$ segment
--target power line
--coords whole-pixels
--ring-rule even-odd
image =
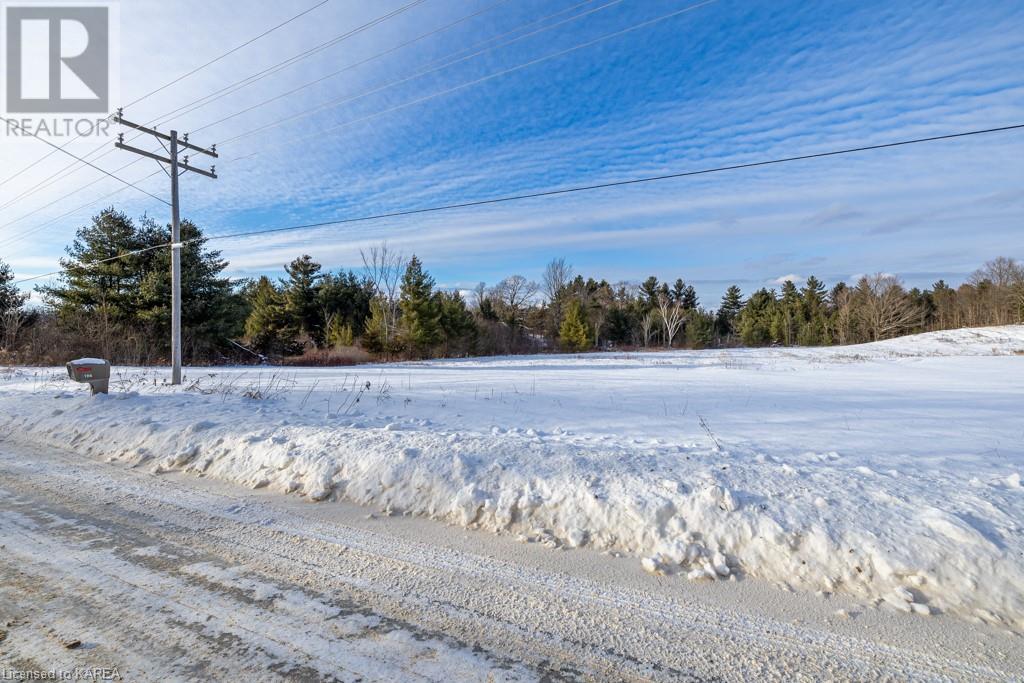
[[[125,191],[129,187],[123,186],[115,190],[98,198],[85,203],[71,210],[54,217],[40,224],[34,226],[18,234],[12,235],[0,242],[0,247],[4,247],[17,242],[23,238],[59,221],[64,218],[71,216],[80,211]],[[142,178],[135,181],[136,185],[164,172],[161,168]],[[141,159],[137,159],[131,163],[135,163]],[[102,178],[94,182],[99,182]]]
[[[134,105],[213,64],[285,26],[329,2],[331,0],[323,0],[321,2],[256,36],[181,76],[138,98],[126,106]],[[58,149],[53,150],[0,182],[0,188],[10,181],[26,172],[54,154],[81,138],[81,133],[70,140]],[[94,152],[84,155],[91,156]]]
[[[69,177],[82,168],[78,160],[73,161],[52,174],[41,180],[31,187],[26,189],[0,206],[0,210],[5,209],[18,202],[64,179]],[[104,141],[101,145],[82,155],[82,159],[87,159],[104,149],[108,150],[93,159],[95,161],[104,157],[113,151],[113,148],[108,148],[108,142]],[[49,154],[56,154],[59,150],[51,150]],[[69,142],[61,147],[68,147]]]
[[[216,95],[203,104],[183,112],[185,114],[228,94],[232,93],[270,74],[271,70],[290,65],[314,52],[325,48],[385,20],[394,17],[424,0],[418,0],[366,24],[334,38],[329,41],[256,74],[257,78],[251,76],[212,94],[194,101],[193,104]],[[612,1],[567,19],[520,36],[512,40],[460,58],[430,69],[421,71],[407,78],[389,83],[376,89],[348,98],[348,100],[356,99],[440,69],[460,61],[478,56],[490,50],[507,45],[529,36],[558,26],[619,3],[624,0],[612,0]],[[466,21],[509,2],[511,0],[500,0],[500,1],[439,28],[423,34],[406,42],[348,66],[334,73],[295,89],[284,95],[291,94],[325,79],[374,60],[404,48],[430,36],[440,33]],[[559,16],[593,2],[593,0],[584,1],[537,19],[529,21],[499,35],[477,43],[469,47],[452,53],[449,57],[492,43],[531,26]],[[77,163],[73,162],[53,175],[30,188],[0,207],[1,210],[20,200],[73,174],[77,169]],[[0,226],[0,229],[7,227],[56,203],[98,182],[93,181],[32,212]],[[281,95],[216,121],[204,125],[192,132],[201,131],[276,100],[284,96]],[[186,105],[154,119],[150,123],[167,118],[169,114],[184,109],[190,105]],[[85,159],[107,147],[106,143],[84,155]],[[95,159],[105,157],[114,150],[109,149]],[[229,92],[223,91],[240,84],[238,88]],[[130,141],[139,138],[141,134],[128,139]],[[435,60],[435,64],[444,59]]]
[[[288,96],[341,74],[410,46],[427,38],[444,32],[456,26],[492,10],[512,0],[500,0],[500,1],[471,14],[463,17],[443,26],[420,35],[405,42],[369,57],[353,63],[293,89],[209,123],[191,131],[198,132]],[[573,8],[586,4],[594,0],[586,0]],[[183,113],[190,113],[194,108]],[[569,10],[563,10],[560,14]]]
[[[403,210],[365,216],[276,228],[195,238],[186,242],[234,239],[283,232],[321,228],[377,220],[469,208],[618,187],[629,186],[708,174],[767,166],[905,146],[1024,129],[1024,123],[1017,124],[864,146],[737,164],[726,165],[695,170],[602,183],[549,190],[414,209]],[[87,267],[169,246],[169,242],[111,258],[82,265]],[[17,280],[12,284],[19,284],[61,274],[62,270]]]
[[[0,120],[4,121],[9,124],[12,124],[27,134],[60,152],[72,157],[85,164],[126,185],[135,189],[150,197],[170,206],[170,202],[139,187],[133,183],[123,179],[116,175],[99,167],[83,158],[74,154],[63,148],[58,146],[24,127],[12,120],[0,116]]]
[[[180,115],[189,113],[227,95],[238,91],[245,87],[315,54],[341,42],[346,39],[397,16],[422,3],[426,0],[416,0],[375,19],[331,39],[315,47],[300,53],[246,78],[228,85],[219,90],[193,101],[188,104],[160,115],[146,123],[152,125],[161,122],[165,123]],[[71,175],[78,170],[78,165],[75,161],[60,170],[37,183],[7,202],[4,206],[0,206],[1,210]],[[286,24],[315,9],[329,0],[325,1],[296,16],[240,46],[232,51],[236,51]],[[432,33],[439,32],[510,1],[503,0],[468,16]],[[83,155],[83,158],[89,158],[107,147],[107,142]],[[12,178],[27,170],[44,159],[58,152],[54,150],[7,180]],[[209,65],[230,54],[228,52],[189,73],[193,73]],[[95,159],[105,157],[113,150],[109,149]],[[63,146],[65,147],[82,136],[77,136]],[[172,81],[154,92],[161,90],[177,81]],[[137,103],[150,95],[146,95],[132,103]],[[134,135],[129,141],[136,139],[141,135]],[[94,183],[90,183],[80,189],[87,187]],[[414,40],[405,44],[413,44]],[[187,75],[177,78],[184,79]]]
[[[346,32],[253,74],[228,85],[220,89],[170,111],[154,119],[151,123],[166,123],[166,119],[183,115],[189,113],[223,97],[236,92],[246,87],[333,46],[353,36],[365,31],[401,14],[426,1],[424,0],[415,0],[369,22]]]
[[[115,256],[89,262],[81,265],[84,268],[88,268],[149,252],[169,247],[172,243],[165,243],[151,246],[145,248],[122,253]],[[12,284],[19,284],[60,274],[64,271],[56,271],[16,281]]]
[[[519,41],[603,10],[620,3],[625,0],[612,0],[604,4],[560,21],[516,37],[507,41],[420,71],[412,75],[355,95],[336,98],[226,139],[217,144],[225,145],[261,132],[270,128],[320,112],[382,91],[482,55],[493,50],[510,45]],[[700,3],[631,27],[625,31],[617,32],[576,46],[491,75],[424,98],[419,99],[401,106],[408,106],[435,97],[548,60],[624,33],[718,1],[719,0],[705,0]],[[378,113],[373,116],[393,111],[395,107]],[[521,30],[521,26],[505,34]],[[323,130],[329,130],[346,125],[331,127]],[[525,24],[532,25],[536,21]]]
[[[130,107],[185,79],[257,41],[328,3],[331,0],[322,0],[322,1],[277,25],[250,39],[207,62],[130,102],[123,107]]]
[[[208,171],[192,166],[186,153],[183,163],[178,157],[180,151],[199,153],[215,159],[219,157],[215,148],[207,148],[191,143],[187,134],[180,140],[176,130],[171,130],[169,135],[148,127],[126,120],[118,109],[116,121],[119,125],[133,129],[156,138],[162,147],[165,141],[169,143],[166,158],[139,148],[126,145],[121,134],[115,147],[138,155],[142,158],[153,158],[166,170],[171,182],[170,188],[172,217],[171,228],[171,362],[172,368],[171,385],[181,384],[182,368],[181,319],[182,310],[181,277],[181,255],[179,177],[186,172],[198,174],[213,179],[218,178],[213,167]]]
[[[101,176],[83,186],[47,203],[0,226],[0,229],[9,227],[44,210],[61,202],[79,192],[105,180],[106,176]],[[117,173],[141,161],[141,159],[136,159],[113,170],[113,173]],[[16,240],[17,236],[7,236],[3,241],[4,245]],[[30,234],[34,231],[35,227],[43,227],[41,226],[35,226],[27,231],[19,234],[24,235]],[[144,179],[134,181],[135,185],[143,181]],[[127,189],[126,185],[121,189]]]
[[[382,214],[242,233],[237,233],[213,236],[208,239],[225,239],[322,227],[458,209],[476,207],[523,200],[597,190],[735,170],[745,169],[840,155],[1000,132],[1024,128],[1024,123],[1008,126],[985,129],[865,146],[718,167],[588,185],[494,198],[416,209],[398,211]]]

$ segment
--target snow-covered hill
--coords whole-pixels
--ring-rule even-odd
[[[93,398],[59,372],[15,368],[0,374],[0,430],[15,440],[63,445],[83,454],[162,472],[177,469],[322,500],[340,497],[396,514],[420,514],[557,546],[589,545],[637,556],[648,570],[699,580],[730,580],[750,576],[810,591],[851,593],[895,609],[923,614],[939,610],[1024,629],[1024,325],[936,333],[853,347],[512,357],[358,367],[346,370],[190,369],[182,392],[153,383],[165,373],[139,369],[119,370],[119,392]]]

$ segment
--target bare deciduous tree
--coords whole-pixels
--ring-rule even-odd
[[[19,334],[26,320],[20,309],[12,308],[4,312],[0,319],[0,332],[2,332],[2,336],[0,336],[0,349],[13,352],[15,348]]]
[[[378,246],[371,247],[368,252],[360,250],[366,276],[373,286],[375,295],[381,299],[385,316],[385,335],[389,341],[397,334],[401,278],[407,266],[406,260],[401,252],[392,251],[386,242]]]
[[[523,325],[525,320],[525,311],[531,304],[539,289],[537,283],[528,280],[520,275],[513,275],[499,282],[492,291],[492,295],[497,303],[502,317],[506,323],[512,327]]]
[[[661,321],[664,333],[664,340],[667,347],[671,347],[675,336],[681,327],[685,319],[685,315],[680,302],[674,300],[670,297],[663,294],[658,298],[658,314]]]
[[[1002,325],[1020,320],[1022,311],[1021,306],[1021,297],[1024,293],[1024,267],[1011,258],[999,257],[986,263],[971,275],[969,282],[975,289],[972,296],[964,297],[968,302],[968,315],[972,324],[991,324]]]
[[[487,297],[487,287],[485,282],[479,282],[472,291],[473,297],[472,304],[478,312],[481,310],[484,301]]]
[[[885,274],[862,277],[858,284],[856,294],[858,315],[865,331],[875,341],[892,338],[911,328],[918,319],[917,306],[904,289],[898,278]]]
[[[602,284],[593,294],[590,298],[589,316],[592,324],[593,332],[593,343],[595,347],[600,347],[601,333],[609,312],[615,303],[615,294],[610,285]]]
[[[574,274],[572,266],[568,264],[564,258],[558,258],[553,260],[547,265],[542,278],[543,293],[549,303],[553,303],[556,299],[561,291],[565,288],[572,279]]]
[[[649,311],[642,317],[640,322],[643,339],[643,345],[646,349],[649,347],[654,334],[655,322],[655,315],[653,311]]]
[[[854,319],[853,292],[848,288],[844,288],[836,292],[833,302],[834,312],[831,322],[831,328],[837,344],[842,345],[852,343],[854,336]]]

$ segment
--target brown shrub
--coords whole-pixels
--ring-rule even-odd
[[[373,359],[369,353],[360,348],[352,346],[329,349],[308,349],[301,355],[283,358],[280,364],[291,366],[311,366],[324,367],[351,366],[369,362]]]

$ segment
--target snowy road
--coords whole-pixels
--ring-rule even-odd
[[[910,620],[883,610],[858,610],[850,603],[782,592],[755,582],[692,584],[644,574],[634,563],[585,549],[566,552],[415,518],[369,516],[367,509],[342,503],[322,505],[179,474],[157,476],[47,448],[21,446],[7,439],[0,446],[0,670],[115,668],[127,680],[278,678],[360,680],[708,680],[835,679],[1005,680],[1024,673],[1017,636],[943,617]],[[834,616],[841,606],[853,611],[853,619]]]

